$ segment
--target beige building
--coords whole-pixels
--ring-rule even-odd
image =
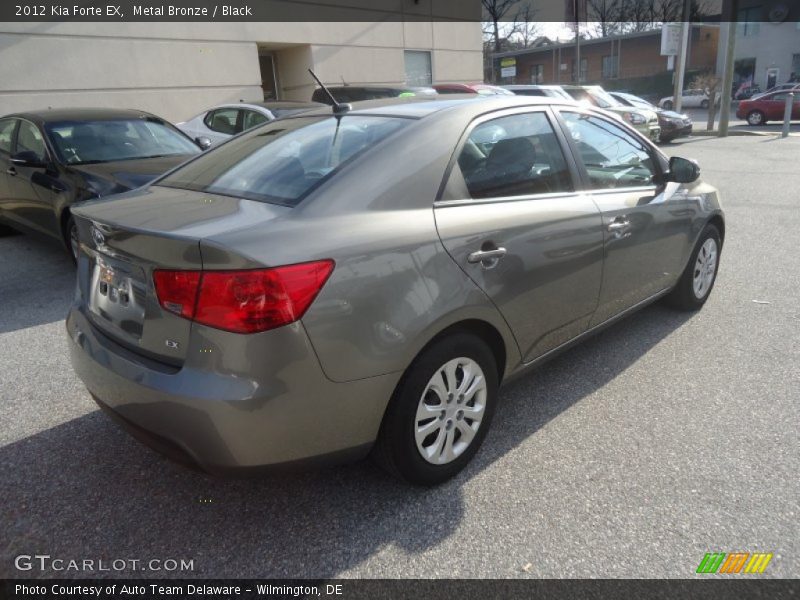
[[[149,111],[173,121],[184,120],[215,104],[234,101],[255,101],[267,98],[309,100],[315,86],[306,70],[311,67],[325,83],[416,85],[451,82],[474,82],[482,79],[482,49],[480,23],[425,21],[416,22],[386,21],[379,22],[193,23],[0,23],[0,114],[49,107],[130,107]]]

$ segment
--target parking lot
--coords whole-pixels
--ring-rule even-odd
[[[81,575],[51,571],[16,571],[13,557],[22,554],[45,554],[66,559],[193,559],[193,572],[89,572],[90,576],[335,577],[690,577],[706,552],[771,552],[775,555],[763,577],[800,577],[800,436],[800,309],[796,303],[800,281],[798,172],[799,138],[751,137],[681,139],[665,147],[668,153],[700,160],[704,179],[720,188],[728,222],[719,280],[707,306],[698,314],[677,313],[657,303],[504,388],[492,431],[473,463],[454,480],[436,489],[408,488],[367,463],[315,472],[281,474],[250,479],[218,479],[183,469],[140,445],[99,412],[69,366],[63,320],[72,295],[74,270],[63,249],[24,234],[0,238],[0,416],[0,506],[0,573],[3,577]]]

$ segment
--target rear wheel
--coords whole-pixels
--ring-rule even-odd
[[[718,229],[713,225],[707,225],[697,242],[686,268],[676,286],[667,297],[669,304],[678,309],[689,311],[699,310],[706,302],[713,288],[718,270],[721,247],[721,239]]]
[[[497,400],[498,378],[496,362],[491,350],[480,338],[468,333],[456,333],[440,340],[422,352],[408,369],[398,386],[387,410],[373,454],[377,462],[389,472],[413,484],[430,486],[444,482],[462,470],[478,450],[489,428]]]
[[[700,105],[701,108],[703,109],[707,109],[709,106],[709,101],[707,100],[703,100]]]
[[[763,112],[756,110],[749,112],[747,116],[747,121],[749,125],[754,126],[765,124],[766,122],[765,114]]]
[[[673,102],[669,100],[668,100],[664,102],[663,107],[666,110],[672,110],[673,106]]]

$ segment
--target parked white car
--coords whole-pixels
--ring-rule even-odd
[[[682,97],[682,108],[708,108],[710,103],[709,95],[704,90],[698,89],[683,90]],[[660,108],[667,110],[672,110],[674,106],[672,95],[661,99],[658,104]],[[717,97],[716,104],[719,105],[719,97]]]
[[[204,137],[211,141],[211,145],[216,145],[241,132],[261,124],[281,117],[306,111],[321,107],[326,105],[314,102],[273,101],[258,103],[237,103],[220,105],[209,109],[187,121],[175,124],[179,129],[195,140],[199,137]]]

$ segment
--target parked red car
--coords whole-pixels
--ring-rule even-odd
[[[466,94],[495,95],[514,95],[514,93],[501,87],[487,84],[479,84],[438,84],[433,86],[439,94]]]
[[[786,98],[789,92],[787,91],[779,91],[777,92],[768,93],[752,99],[741,101],[738,106],[736,116],[741,119],[746,119],[749,125],[762,125],[771,120],[783,121]],[[800,119],[800,90],[794,92],[794,97],[791,118],[792,120]]]

